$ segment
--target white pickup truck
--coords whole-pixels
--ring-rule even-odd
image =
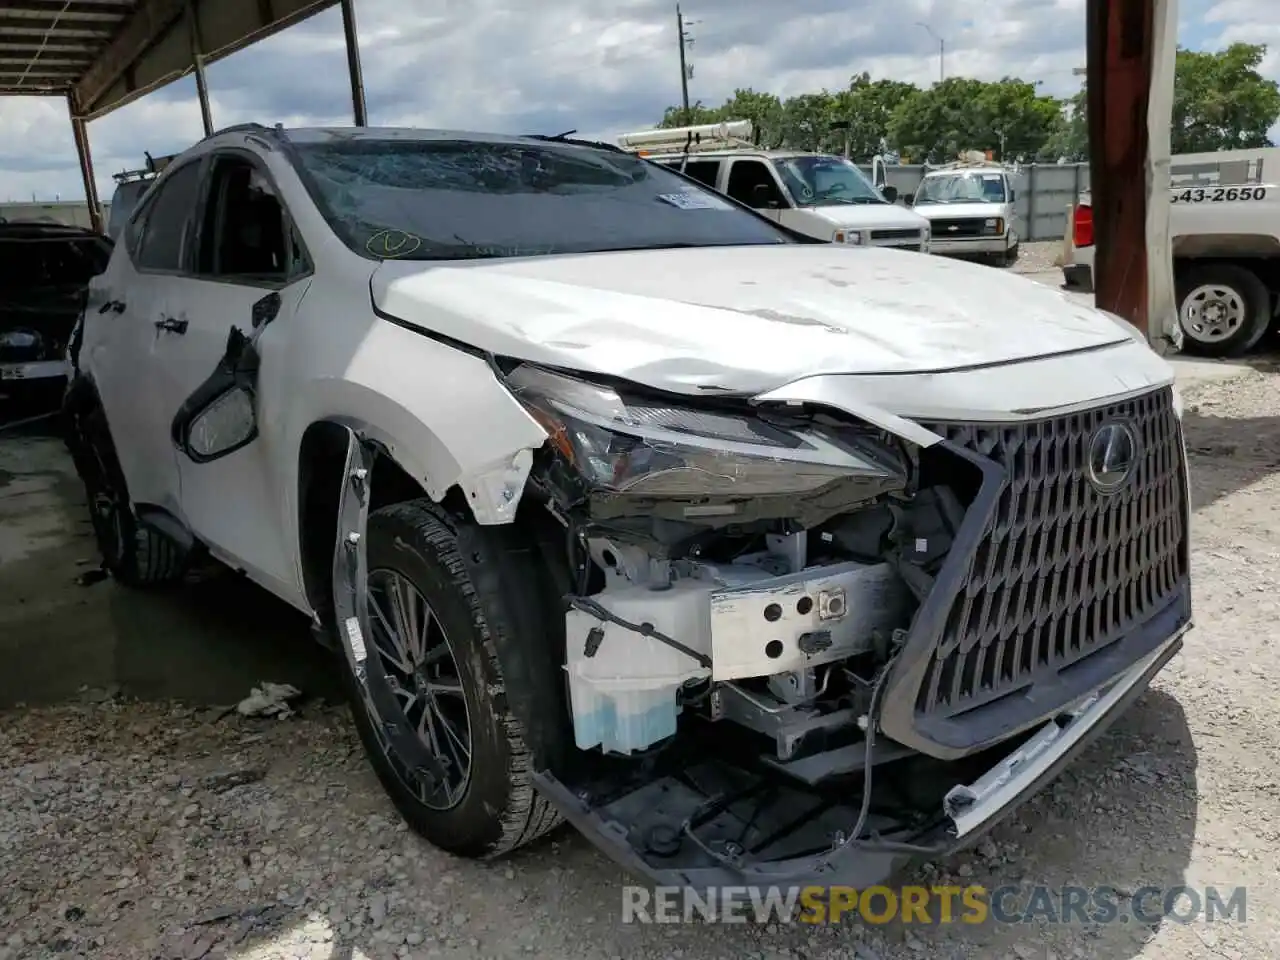
[[[1172,157],[1172,207],[1170,213],[1170,235],[1180,323],[1186,351],[1212,356],[1238,355],[1252,349],[1270,329],[1280,306],[1280,176],[1280,148],[1179,155]],[[1084,193],[1074,207],[1065,240],[1064,275],[1068,288],[1093,290],[1093,220],[1090,194]]]

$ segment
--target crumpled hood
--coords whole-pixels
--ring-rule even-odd
[[[563,368],[608,375],[679,393],[726,391],[754,394],[818,373],[926,373],[1052,355],[1123,342],[1129,335],[1107,315],[1075,303],[1059,291],[993,268],[905,251],[799,244],[641,251],[446,263],[386,261],[375,270],[370,284],[376,308],[399,321],[495,354]]]
[[[840,204],[817,207],[805,208],[805,210],[816,214],[836,227],[876,229],[924,229],[928,224],[923,217],[898,204]]]

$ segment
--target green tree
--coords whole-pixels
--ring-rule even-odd
[[[756,138],[761,145],[773,149],[779,148],[784,142],[784,105],[776,95],[760,92],[748,88],[735,90],[734,94],[718,109],[723,120],[748,120],[752,122]]]
[[[681,106],[673,106],[667,107],[658,126],[662,128],[671,128],[714,123],[718,123],[723,119],[720,108],[708,108],[699,100],[690,105],[687,111]]]
[[[916,162],[938,162],[948,160],[967,150],[991,150],[1003,159],[1021,158],[1031,160],[1042,156],[1064,122],[1061,103],[1055,98],[1038,94],[1037,84],[1010,77],[990,83],[970,78],[955,77],[903,98],[895,110],[890,125],[890,139],[901,152]]]
[[[859,160],[867,160],[881,152],[882,141],[888,138],[892,115],[899,105],[918,90],[913,84],[890,80],[872,81],[868,73],[864,72],[851,78],[848,89],[835,95],[832,110],[834,120],[849,123],[848,136],[850,156]],[[844,130],[836,135],[839,149],[843,149]]]
[[[1063,118],[1056,133],[1051,137],[1041,153],[1045,160],[1056,160],[1061,158],[1071,162],[1084,162],[1089,160],[1088,114],[1086,89],[1082,87],[1076,94],[1062,102]]]
[[[824,89],[818,92],[798,95],[785,101],[783,112],[784,143],[787,148],[806,151],[834,152],[833,145],[837,137],[843,145],[843,134],[832,131],[831,126],[836,119],[835,106],[835,97]]]
[[[1176,154],[1272,146],[1266,132],[1280,119],[1280,86],[1274,81],[1263,78],[1257,70],[1267,51],[1266,45],[1237,43],[1218,53],[1200,52],[1181,49],[1177,52],[1173,107],[1172,152]]]

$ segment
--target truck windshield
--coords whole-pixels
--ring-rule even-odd
[[[375,259],[445,260],[518,257],[659,248],[797,243],[777,227],[713,192],[633,155],[569,143],[498,140],[357,138],[295,142],[297,163],[314,201],[335,232],[355,253]]]
[[[807,155],[777,160],[777,167],[799,206],[816,206],[840,204],[883,204],[887,202],[857,166],[845,158],[820,155]]]
[[[935,203],[1003,203],[1006,199],[1004,179],[999,172],[977,172],[969,171],[962,173],[928,175],[923,179],[915,195],[914,204]]]

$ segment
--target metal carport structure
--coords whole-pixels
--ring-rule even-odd
[[[92,225],[101,232],[102,220],[86,124],[177,79],[194,73],[205,135],[214,132],[204,70],[205,66],[333,6],[341,6],[355,125],[366,125],[366,117],[353,0],[0,0],[0,97],[19,95],[66,97]]]
[[[342,8],[355,125],[364,126],[366,116],[352,0],[0,0],[0,95],[63,96],[67,99],[92,222],[100,231],[101,217],[85,124],[188,73],[194,73],[205,132],[213,132],[203,66],[337,4]],[[1166,338],[1164,318],[1173,316],[1173,286],[1168,233],[1169,137],[1177,14],[1177,0],[1087,0],[1087,83],[1096,238],[1095,287],[1098,304],[1130,320],[1157,342]],[[1160,318],[1151,331],[1148,318]]]

